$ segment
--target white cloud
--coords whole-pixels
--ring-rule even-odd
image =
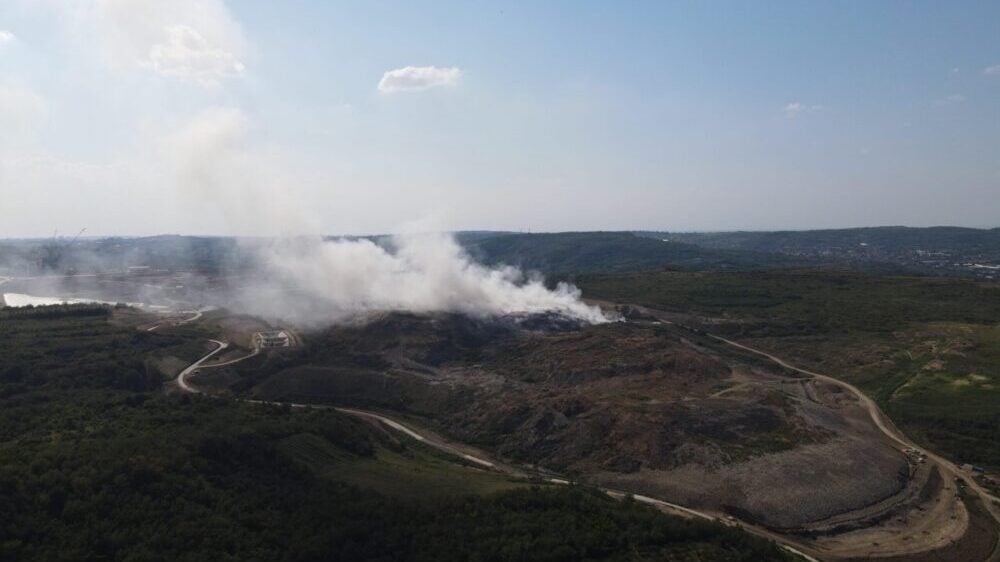
[[[52,16],[72,46],[71,54],[81,60],[73,61],[75,67],[93,63],[118,71],[144,69],[177,79],[204,82],[215,82],[223,78],[241,74],[248,49],[240,24],[232,15],[222,0],[53,0],[32,0],[30,5]]]
[[[991,75],[1000,75],[1000,64],[998,64],[985,68],[983,71],[984,74]]]
[[[807,105],[800,102],[789,102],[783,109],[786,116],[791,119],[805,113],[813,113],[821,111],[823,109],[823,105]]]
[[[0,30],[0,48],[1,48],[16,41],[17,37],[11,32],[6,30]]]
[[[785,115],[791,118],[797,116],[802,110],[802,104],[799,102],[790,102],[784,108]]]
[[[455,86],[461,75],[460,69],[456,67],[437,67],[433,66],[419,67],[408,66],[403,68],[396,69],[385,72],[378,85],[378,91],[385,93],[391,93],[409,91],[419,91],[441,86]]]
[[[959,94],[954,94],[943,98],[935,100],[934,104],[939,106],[948,105],[952,105],[957,104],[964,103],[966,99],[963,95]]]
[[[165,76],[188,80],[211,83],[229,77],[239,76],[244,70],[244,65],[233,53],[212,44],[196,30],[186,25],[171,25],[164,28],[165,41],[154,45],[150,48],[147,64],[157,72]]]

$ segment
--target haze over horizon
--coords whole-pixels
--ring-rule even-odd
[[[765,6],[645,3],[624,9],[595,3],[372,3],[358,4],[121,0],[13,0],[0,6],[0,237],[40,237],[86,229],[89,235],[371,233],[410,231],[432,225],[439,230],[766,230],[888,225],[996,227],[1000,211],[1000,4],[984,2],[906,5],[783,2]]]

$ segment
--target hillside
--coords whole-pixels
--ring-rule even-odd
[[[506,264],[553,275],[618,272],[667,267],[696,270],[747,270],[825,264],[851,264],[883,272],[902,271],[989,277],[1000,271],[1000,229],[879,227],[835,230],[750,232],[682,233],[646,231],[636,232],[589,232],[521,233],[470,231],[454,233],[456,241],[478,260],[488,265]],[[209,274],[244,271],[254,265],[252,247],[256,241],[225,237],[158,236],[141,238],[0,240],[0,275],[36,275],[43,272],[65,273],[122,272],[139,267],[142,271],[193,271]],[[392,244],[389,236],[364,237],[381,244]]]
[[[722,524],[673,518],[634,501],[619,502],[586,488],[543,486],[459,464],[414,441],[401,440],[376,426],[329,410],[304,410],[244,403],[169,392],[157,358],[169,355],[191,361],[204,353],[204,340],[185,330],[136,331],[118,325],[115,315],[134,312],[93,305],[0,310],[0,560],[407,560],[428,561],[723,560],[744,561],[789,559],[774,545]]]
[[[473,257],[489,265],[506,264],[550,274],[571,274],[589,272],[610,272],[649,269],[668,266],[689,269],[749,269],[790,265],[804,260],[747,251],[738,252],[704,248],[691,244],[644,237],[625,232],[565,232],[561,233],[509,234],[468,241],[465,246]]]
[[[706,249],[742,252],[761,252],[806,258],[871,263],[892,263],[919,271],[942,273],[958,273],[983,277],[995,276],[1000,268],[1000,228],[986,229],[951,227],[909,228],[911,227],[886,227],[796,231],[750,232],[745,231],[697,233],[643,232],[636,234],[656,239],[668,239],[678,242],[693,244]]]
[[[854,382],[875,398],[902,429],[952,458],[1000,469],[1000,375],[996,368],[1000,354],[1000,283],[966,279],[867,275],[845,270],[818,269],[739,273],[687,272],[668,271],[586,276],[576,280],[586,295],[615,302],[635,303],[681,315],[684,322],[702,325],[705,329],[765,348],[815,369]]]
[[[523,330],[509,323],[451,315],[424,316],[387,313],[361,325],[336,327],[307,335],[305,347],[262,362],[237,364],[232,375],[194,379],[214,391],[267,400],[336,404],[394,412],[514,463],[543,467],[573,477],[698,508],[739,514],[742,518],[779,529],[811,528],[828,517],[848,514],[907,489],[906,464],[895,449],[884,444],[862,414],[831,387],[807,385],[745,358],[730,356],[666,325],[619,323],[553,331]],[[815,467],[817,456],[838,459]]]
[[[207,237],[170,235],[145,237],[118,237],[79,239],[56,238],[20,240],[0,240],[0,274],[31,276],[47,273],[94,273],[124,272],[137,267],[153,270],[192,271],[211,273],[245,267],[247,263],[238,239],[230,237]]]

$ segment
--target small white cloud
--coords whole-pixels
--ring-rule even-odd
[[[6,30],[0,30],[0,48],[1,48],[16,41],[17,37],[11,32]]]
[[[802,110],[802,104],[799,102],[792,102],[785,105],[784,111],[788,117],[793,117],[799,114]]]
[[[983,71],[984,74],[991,75],[1000,75],[1000,64],[998,64],[985,68]]]
[[[385,72],[378,85],[378,91],[385,93],[391,93],[409,91],[419,91],[441,86],[455,86],[461,75],[460,69],[456,67],[437,67],[433,66],[419,67],[408,66],[403,68],[396,69]]]
[[[165,42],[153,45],[149,52],[147,64],[161,75],[187,80],[212,83],[225,78],[239,76],[245,68],[242,62],[232,53],[212,44],[195,29],[184,25],[173,25],[164,27]]]
[[[815,113],[823,110],[823,105],[807,105],[800,102],[789,102],[783,109],[786,117],[792,119],[797,117],[802,114],[809,113]]]
[[[954,94],[943,98],[935,100],[934,104],[939,106],[959,104],[964,103],[966,99],[963,95],[959,94]]]

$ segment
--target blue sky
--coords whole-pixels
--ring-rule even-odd
[[[886,224],[1000,226],[1000,4],[993,2],[608,3],[604,2],[295,2],[196,0],[8,0],[0,6],[0,236],[35,236],[86,229],[92,234],[382,232],[413,228],[548,230],[637,229],[696,230],[808,228]]]

